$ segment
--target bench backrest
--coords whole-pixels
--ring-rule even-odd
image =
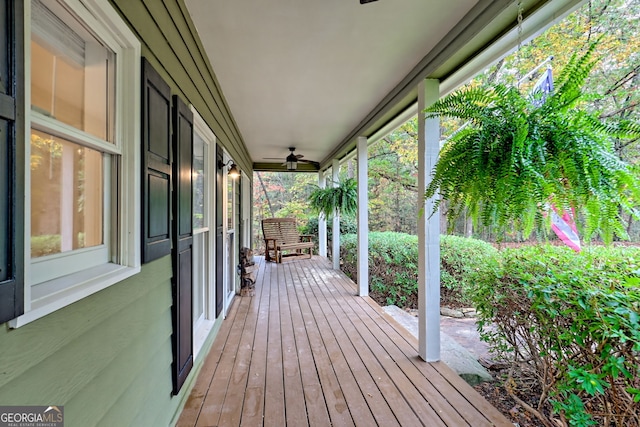
[[[262,220],[262,226],[263,234],[265,239],[276,239],[278,243],[297,243],[301,239],[297,229],[295,218],[268,218]]]

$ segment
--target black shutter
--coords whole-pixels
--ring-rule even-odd
[[[24,118],[24,22],[23,1],[0,0],[0,324],[14,318],[24,313],[24,227],[24,150],[25,139]]]
[[[178,393],[193,366],[192,274],[192,250],[193,246],[192,203],[193,120],[193,115],[187,106],[174,94],[173,101],[173,154],[174,158],[173,169],[174,182],[173,187],[173,250],[172,254],[173,268],[173,305],[172,309],[173,319],[173,352],[174,394]]]
[[[142,97],[143,107],[142,122],[143,189],[142,193],[143,206],[142,229],[142,255],[143,263],[147,263],[171,253],[171,180],[172,176],[171,163],[171,99],[170,88],[161,77],[151,66],[146,59],[143,59],[142,68],[143,81],[142,88],[143,92]]]

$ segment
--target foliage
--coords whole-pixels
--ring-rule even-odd
[[[640,121],[640,91],[636,90],[640,82],[640,30],[631,17],[640,15],[640,2],[630,2],[623,0],[592,0],[528,43],[523,44],[516,52],[502,59],[475,77],[468,87],[476,87],[498,82],[513,84],[551,55],[555,58],[550,63],[556,71],[568,64],[571,54],[593,39],[599,39],[595,55],[606,59],[597,63],[585,84],[585,93],[599,93],[605,95],[600,97],[590,97],[584,107],[588,111],[614,122],[628,120]],[[370,147],[369,154],[370,197],[369,208],[369,218],[372,229],[383,231],[397,231],[417,234],[415,221],[411,221],[418,203],[417,188],[417,121],[413,118]],[[486,240],[521,241],[525,238],[513,227],[506,227],[516,234],[505,235],[497,228],[470,223],[464,211],[452,231],[457,234],[478,237]],[[637,140],[614,140],[615,151],[625,161],[636,164],[640,163],[640,145]],[[442,118],[441,125],[443,137],[447,137],[463,124],[465,120]],[[633,221],[632,215],[627,215],[625,221],[627,234],[637,242],[640,235],[640,223]],[[529,91],[538,77],[534,73],[533,78],[524,81],[521,85],[522,91]],[[543,241],[547,238],[546,233],[540,232],[538,237]],[[444,202],[441,211],[446,216],[448,208]]]
[[[351,234],[355,234],[357,231],[357,222],[355,218],[351,217],[344,217],[340,219],[340,235]],[[300,229],[302,234],[307,234],[312,235],[318,237],[318,217],[313,217],[309,218],[309,219],[306,225]],[[332,240],[333,222],[327,222],[327,234],[328,240]]]
[[[404,123],[378,143],[374,144],[370,147],[368,162],[369,184],[369,221],[371,228],[380,231],[391,231],[417,234],[417,222],[415,218],[418,207],[417,174],[417,160],[418,148],[417,119],[415,118]]]
[[[50,137],[43,137],[40,135],[47,135],[43,133],[32,133],[31,138],[31,149],[30,166],[32,171],[37,169],[43,165],[44,158],[54,159],[61,158],[63,147],[61,143]]]
[[[308,199],[311,209],[320,214],[322,214],[327,218],[331,218],[336,211],[341,216],[354,216],[357,211],[357,204],[358,200],[357,189],[357,182],[352,178],[347,178],[335,183],[337,186],[329,185],[323,189],[316,185]]]
[[[255,172],[253,182],[253,221],[254,239],[252,247],[259,254],[264,242],[261,236],[261,220],[265,218],[278,217],[295,217],[298,225],[304,226],[309,218],[307,199],[310,192],[310,185],[317,181],[317,173],[283,173]]]
[[[60,253],[61,249],[61,235],[40,235],[31,237],[31,257],[36,258],[56,253]]]
[[[370,295],[383,305],[396,305],[409,308],[417,308],[418,252],[418,236],[392,232],[371,232],[369,236],[369,275],[371,283]],[[451,299],[470,303],[469,293],[473,287],[475,274],[497,255],[497,251],[488,243],[473,239],[445,235],[441,237],[441,288]],[[346,235],[341,240],[341,256],[343,260],[343,270],[356,281],[357,261],[357,235]]]
[[[418,248],[417,236],[402,233],[386,232],[370,232],[369,237],[369,265],[370,295],[382,305],[397,305],[401,307],[408,307],[417,308]],[[341,258],[343,262],[343,271],[355,281],[357,281],[357,235],[351,234],[341,237]]]
[[[256,172],[253,179],[254,209],[255,215],[261,219],[268,217],[281,217],[286,216],[280,213],[283,210],[294,216],[300,221],[308,215],[299,215],[300,205],[307,206],[307,199],[310,193],[310,186],[317,181],[317,174],[311,173],[288,173]]]
[[[555,425],[546,414],[549,409],[561,417],[564,424],[580,426],[595,425],[640,426],[639,402],[640,396],[640,249],[592,247],[578,254],[565,247],[531,246],[518,249],[507,249],[502,252],[501,262],[495,262],[484,272],[479,272],[476,290],[473,297],[480,315],[479,331],[486,325],[495,325],[483,331],[483,336],[511,367],[513,372],[519,371],[525,375],[508,378],[507,389],[519,403],[518,392],[533,387],[541,389],[541,397],[536,408],[525,405],[546,425]]]
[[[528,234],[544,224],[543,208],[550,203],[567,211],[572,208],[584,213],[584,239],[589,240],[596,232],[608,243],[615,236],[626,237],[620,208],[628,213],[634,212],[634,202],[640,195],[637,177],[628,165],[616,156],[613,149],[613,140],[640,137],[640,124],[625,122],[606,124],[580,106],[585,99],[581,90],[596,62],[592,57],[596,45],[592,44],[582,56],[574,55],[557,79],[556,91],[542,100],[539,95],[522,95],[518,88],[501,84],[466,89],[447,96],[426,109],[427,116],[449,116],[471,121],[471,125],[452,136],[443,149],[425,196],[430,198],[439,192],[448,201],[452,219],[467,208],[472,216],[486,225],[495,224],[506,229],[514,223]]]
[[[491,244],[477,239],[443,235],[441,239],[440,249],[441,261],[441,290],[443,300],[458,301],[467,306],[472,306],[471,296],[475,286],[475,277],[478,272],[487,268],[498,255],[498,251]]]

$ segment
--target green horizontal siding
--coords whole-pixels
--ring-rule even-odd
[[[171,397],[171,340],[171,264],[169,256],[143,266],[141,273],[18,329],[10,330],[5,326],[0,331],[0,405],[65,405],[65,425],[70,427],[100,425],[110,426],[151,425],[158,412],[148,412],[147,402],[155,402],[154,409],[161,407],[163,420],[168,424],[179,406],[179,400]]]

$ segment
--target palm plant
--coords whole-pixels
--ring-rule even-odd
[[[528,237],[534,228],[544,226],[546,208],[552,204],[563,210],[575,209],[584,220],[583,234],[586,241],[596,234],[609,243],[615,235],[623,238],[627,235],[621,221],[623,211],[638,216],[635,208],[640,192],[637,173],[614,153],[614,140],[640,137],[640,125],[636,123],[606,123],[584,109],[586,98],[581,89],[596,62],[593,58],[594,43],[582,55],[574,54],[556,81],[556,91],[543,100],[537,95],[522,95],[517,88],[499,84],[489,87],[470,88],[447,96],[425,110],[427,117],[446,116],[468,120],[471,125],[454,135],[443,148],[433,172],[433,178],[424,195],[428,198],[438,193],[448,202],[451,221],[466,208],[476,222],[496,225],[503,230],[516,224]]]
[[[357,208],[357,182],[352,178],[348,178],[340,182],[339,181],[337,186],[330,186],[323,188],[316,186],[309,197],[309,202],[311,209],[318,213],[323,214],[326,218],[330,218],[336,211],[338,215],[352,216],[356,214]]]

